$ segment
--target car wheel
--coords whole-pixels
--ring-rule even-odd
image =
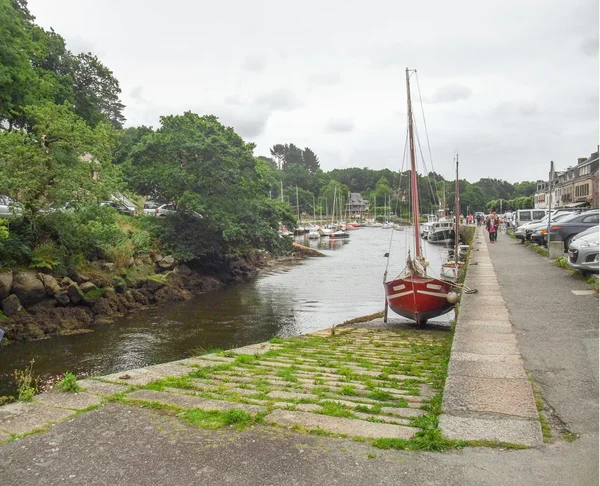
[[[575,235],[570,235],[565,241],[565,250],[568,251],[569,247],[569,246],[573,240],[573,239]]]

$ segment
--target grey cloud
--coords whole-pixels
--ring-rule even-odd
[[[253,72],[261,72],[265,70],[266,66],[266,59],[262,56],[248,56],[242,65],[242,69]]]
[[[331,72],[327,73],[317,73],[309,77],[309,83],[315,86],[334,85],[339,84],[341,80],[341,76],[339,72]]]
[[[470,98],[472,94],[471,90],[467,87],[459,84],[449,84],[438,89],[433,96],[429,101],[432,103],[443,103],[457,101],[466,99]]]
[[[266,127],[270,115],[266,112],[238,112],[236,113],[222,113],[221,117],[218,112],[214,114],[220,118],[220,119],[223,124],[233,127],[238,134],[244,138],[253,138],[262,134]]]
[[[140,103],[146,102],[146,101],[143,96],[142,91],[143,93],[143,87],[139,85],[134,87],[130,90],[130,95],[133,100]]]
[[[355,127],[353,119],[344,119],[338,118],[340,119],[329,119],[325,127],[325,130],[330,133],[345,133],[353,131]]]
[[[291,91],[281,88],[259,96],[255,99],[254,103],[269,109],[275,110],[290,111],[302,105],[296,98],[294,94]]]
[[[598,56],[599,50],[599,44],[600,40],[598,35],[585,39],[582,43],[580,47],[582,53],[588,56],[594,56],[594,57]]]
[[[520,115],[524,117],[528,117],[536,115],[539,111],[539,107],[535,102],[521,101],[515,101],[513,102],[504,102],[498,105],[494,110],[494,115],[505,117],[516,115]]]

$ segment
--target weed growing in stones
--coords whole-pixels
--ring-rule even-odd
[[[72,373],[67,371],[62,378],[57,384],[58,389],[63,392],[77,392],[81,390],[80,386],[77,383],[77,376]]]
[[[32,359],[29,366],[23,370],[15,370],[13,374],[15,381],[17,384],[17,401],[31,402],[37,391],[36,380],[33,374],[33,367],[35,360]]]
[[[256,356],[254,355],[238,354],[235,359],[234,363],[237,364],[256,364],[258,360]]]
[[[355,387],[350,385],[344,385],[339,392],[341,395],[352,396],[357,396],[361,394],[357,392],[357,391]]]
[[[319,412],[320,414],[336,417],[355,418],[355,415],[343,405],[333,402],[325,402],[321,404],[322,408]]]
[[[395,397],[394,396],[393,394],[380,390],[376,389],[366,395],[368,396],[367,397],[375,400],[382,401],[393,401]]]

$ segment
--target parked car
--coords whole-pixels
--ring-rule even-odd
[[[157,202],[147,200],[144,204],[143,213],[146,216],[156,216],[156,212],[154,211],[160,206]]]
[[[22,214],[22,208],[19,202],[9,197],[4,195],[0,195],[0,218],[12,218],[18,216]]]
[[[574,268],[580,271],[585,275],[589,273],[598,273],[599,269],[599,253],[600,235],[596,226],[596,230],[592,232],[573,240],[569,246],[568,250],[569,264]]]
[[[174,204],[168,203],[170,204],[164,204],[159,206],[155,208],[155,216],[158,217],[166,217],[167,215],[171,215],[176,213],[177,212],[177,208],[175,204]]]
[[[137,215],[135,209],[128,206],[124,204],[119,201],[103,201],[98,203],[100,207],[112,207],[118,212],[125,215],[133,216]]]
[[[156,217],[165,217],[174,214],[178,212],[176,204],[164,204],[159,206],[155,209],[155,213]],[[200,213],[193,211],[185,211],[186,213],[198,218],[204,218]]]
[[[515,237],[523,242],[526,240],[527,229],[528,230],[532,228],[548,222],[548,217],[546,216],[539,220],[531,221],[527,223],[522,224],[515,230],[514,235]]]
[[[524,209],[520,210],[517,210],[516,214],[514,217],[514,226],[517,228],[521,227],[522,225],[541,220],[547,215],[548,211],[547,209]]]
[[[548,227],[548,217],[546,217],[538,223],[536,223],[525,225],[521,228],[525,228],[525,241],[533,241],[533,234],[539,231],[540,232]],[[559,210],[555,212],[552,216],[551,224],[565,219],[573,214],[572,212],[563,212]]]
[[[580,238],[589,234],[598,234],[599,232],[600,226],[596,225],[596,226],[591,227],[586,230],[582,232],[577,234],[573,239],[573,241],[575,241]]]
[[[560,221],[555,224],[553,223],[550,228],[549,241],[563,241],[565,250],[566,251],[576,235],[586,230],[591,227],[598,225],[599,221],[599,214],[598,209],[596,209],[577,214],[572,215]]]
[[[70,201],[63,204],[59,204],[53,203],[47,207],[39,211],[40,213],[45,214],[53,213],[59,211],[72,211],[76,209],[78,203],[74,201]]]

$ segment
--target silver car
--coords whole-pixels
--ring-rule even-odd
[[[589,273],[598,273],[599,269],[599,252],[600,236],[597,227],[595,231],[579,237],[571,242],[568,252],[569,264],[574,268],[580,271],[585,275]]]
[[[19,203],[11,198],[4,195],[0,195],[0,218],[12,218],[18,216],[22,214],[22,209]]]

